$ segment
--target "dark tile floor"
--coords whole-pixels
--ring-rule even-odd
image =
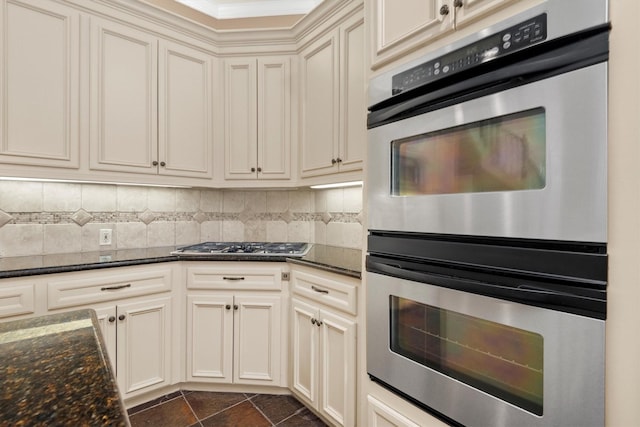
[[[128,410],[132,427],[144,426],[165,427],[223,427],[268,427],[272,426],[293,427],[322,427],[327,426],[297,400],[293,396],[279,395],[233,393],[223,393],[192,391],[179,391],[158,399],[135,407]]]

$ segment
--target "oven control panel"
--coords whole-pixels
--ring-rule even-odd
[[[407,70],[392,77],[392,95],[398,94],[486,62],[509,54],[545,40],[547,36],[547,14],[542,14],[478,41]]]

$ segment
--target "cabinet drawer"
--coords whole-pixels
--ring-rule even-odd
[[[97,272],[85,273],[76,273],[59,277],[48,281],[48,308],[53,309],[69,307],[119,299],[129,297],[159,293],[171,290],[172,268],[165,268],[139,269],[132,271],[101,270]]]
[[[25,314],[31,314],[35,313],[35,291],[34,284],[30,283],[28,284],[0,286],[0,318],[2,318]]]
[[[254,265],[248,265],[240,263],[234,265],[232,263],[224,266],[206,267],[191,267],[187,268],[187,289],[216,289],[239,290],[281,290],[282,286],[282,268]]]
[[[328,273],[325,275],[321,273],[316,274],[308,271],[297,270],[293,270],[291,275],[292,279],[292,288],[293,292],[299,295],[304,296],[310,299],[351,314],[357,314],[357,288],[355,283],[346,278],[343,281],[339,276]]]

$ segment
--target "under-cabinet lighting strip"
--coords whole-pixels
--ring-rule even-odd
[[[349,182],[335,183],[331,184],[327,184],[315,185],[309,187],[312,189],[320,189],[341,188],[346,187],[361,186],[363,185],[363,181],[351,181]]]

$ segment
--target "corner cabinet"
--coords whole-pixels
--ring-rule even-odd
[[[458,28],[474,22],[500,8],[505,7],[521,0],[374,0],[372,4],[372,13],[371,20],[373,29],[372,58],[372,69],[377,69],[412,52],[425,46],[432,41],[453,32]]]
[[[286,386],[285,350],[287,343],[283,326],[286,322],[286,312],[283,308],[282,284],[281,280],[282,268],[267,266],[262,263],[248,263],[234,262],[208,267],[187,267],[187,381],[234,384],[246,384],[272,386]]]
[[[364,46],[364,21],[360,13],[348,19],[330,33],[316,40],[305,48],[300,55],[301,101],[301,148],[300,174],[302,178],[361,170],[366,146],[366,112]]]
[[[270,180],[290,178],[291,150],[291,58],[287,56],[270,56],[271,57],[225,59],[224,63],[225,143],[225,180]]]
[[[80,58],[80,16],[78,11],[55,2],[39,0],[3,0],[0,7],[0,163],[43,166],[62,168],[79,168],[79,138],[80,118],[79,114]]]
[[[291,306],[291,336],[292,392],[300,399],[322,416],[336,425],[352,427],[356,425],[356,377],[357,373],[356,348],[357,280],[343,276],[297,266],[293,266],[291,275],[293,296]]]
[[[205,178],[212,178],[213,149],[212,124],[212,89],[213,57],[188,46],[160,39],[153,35],[125,25],[92,17],[91,24],[90,107],[90,169],[97,170]]]

